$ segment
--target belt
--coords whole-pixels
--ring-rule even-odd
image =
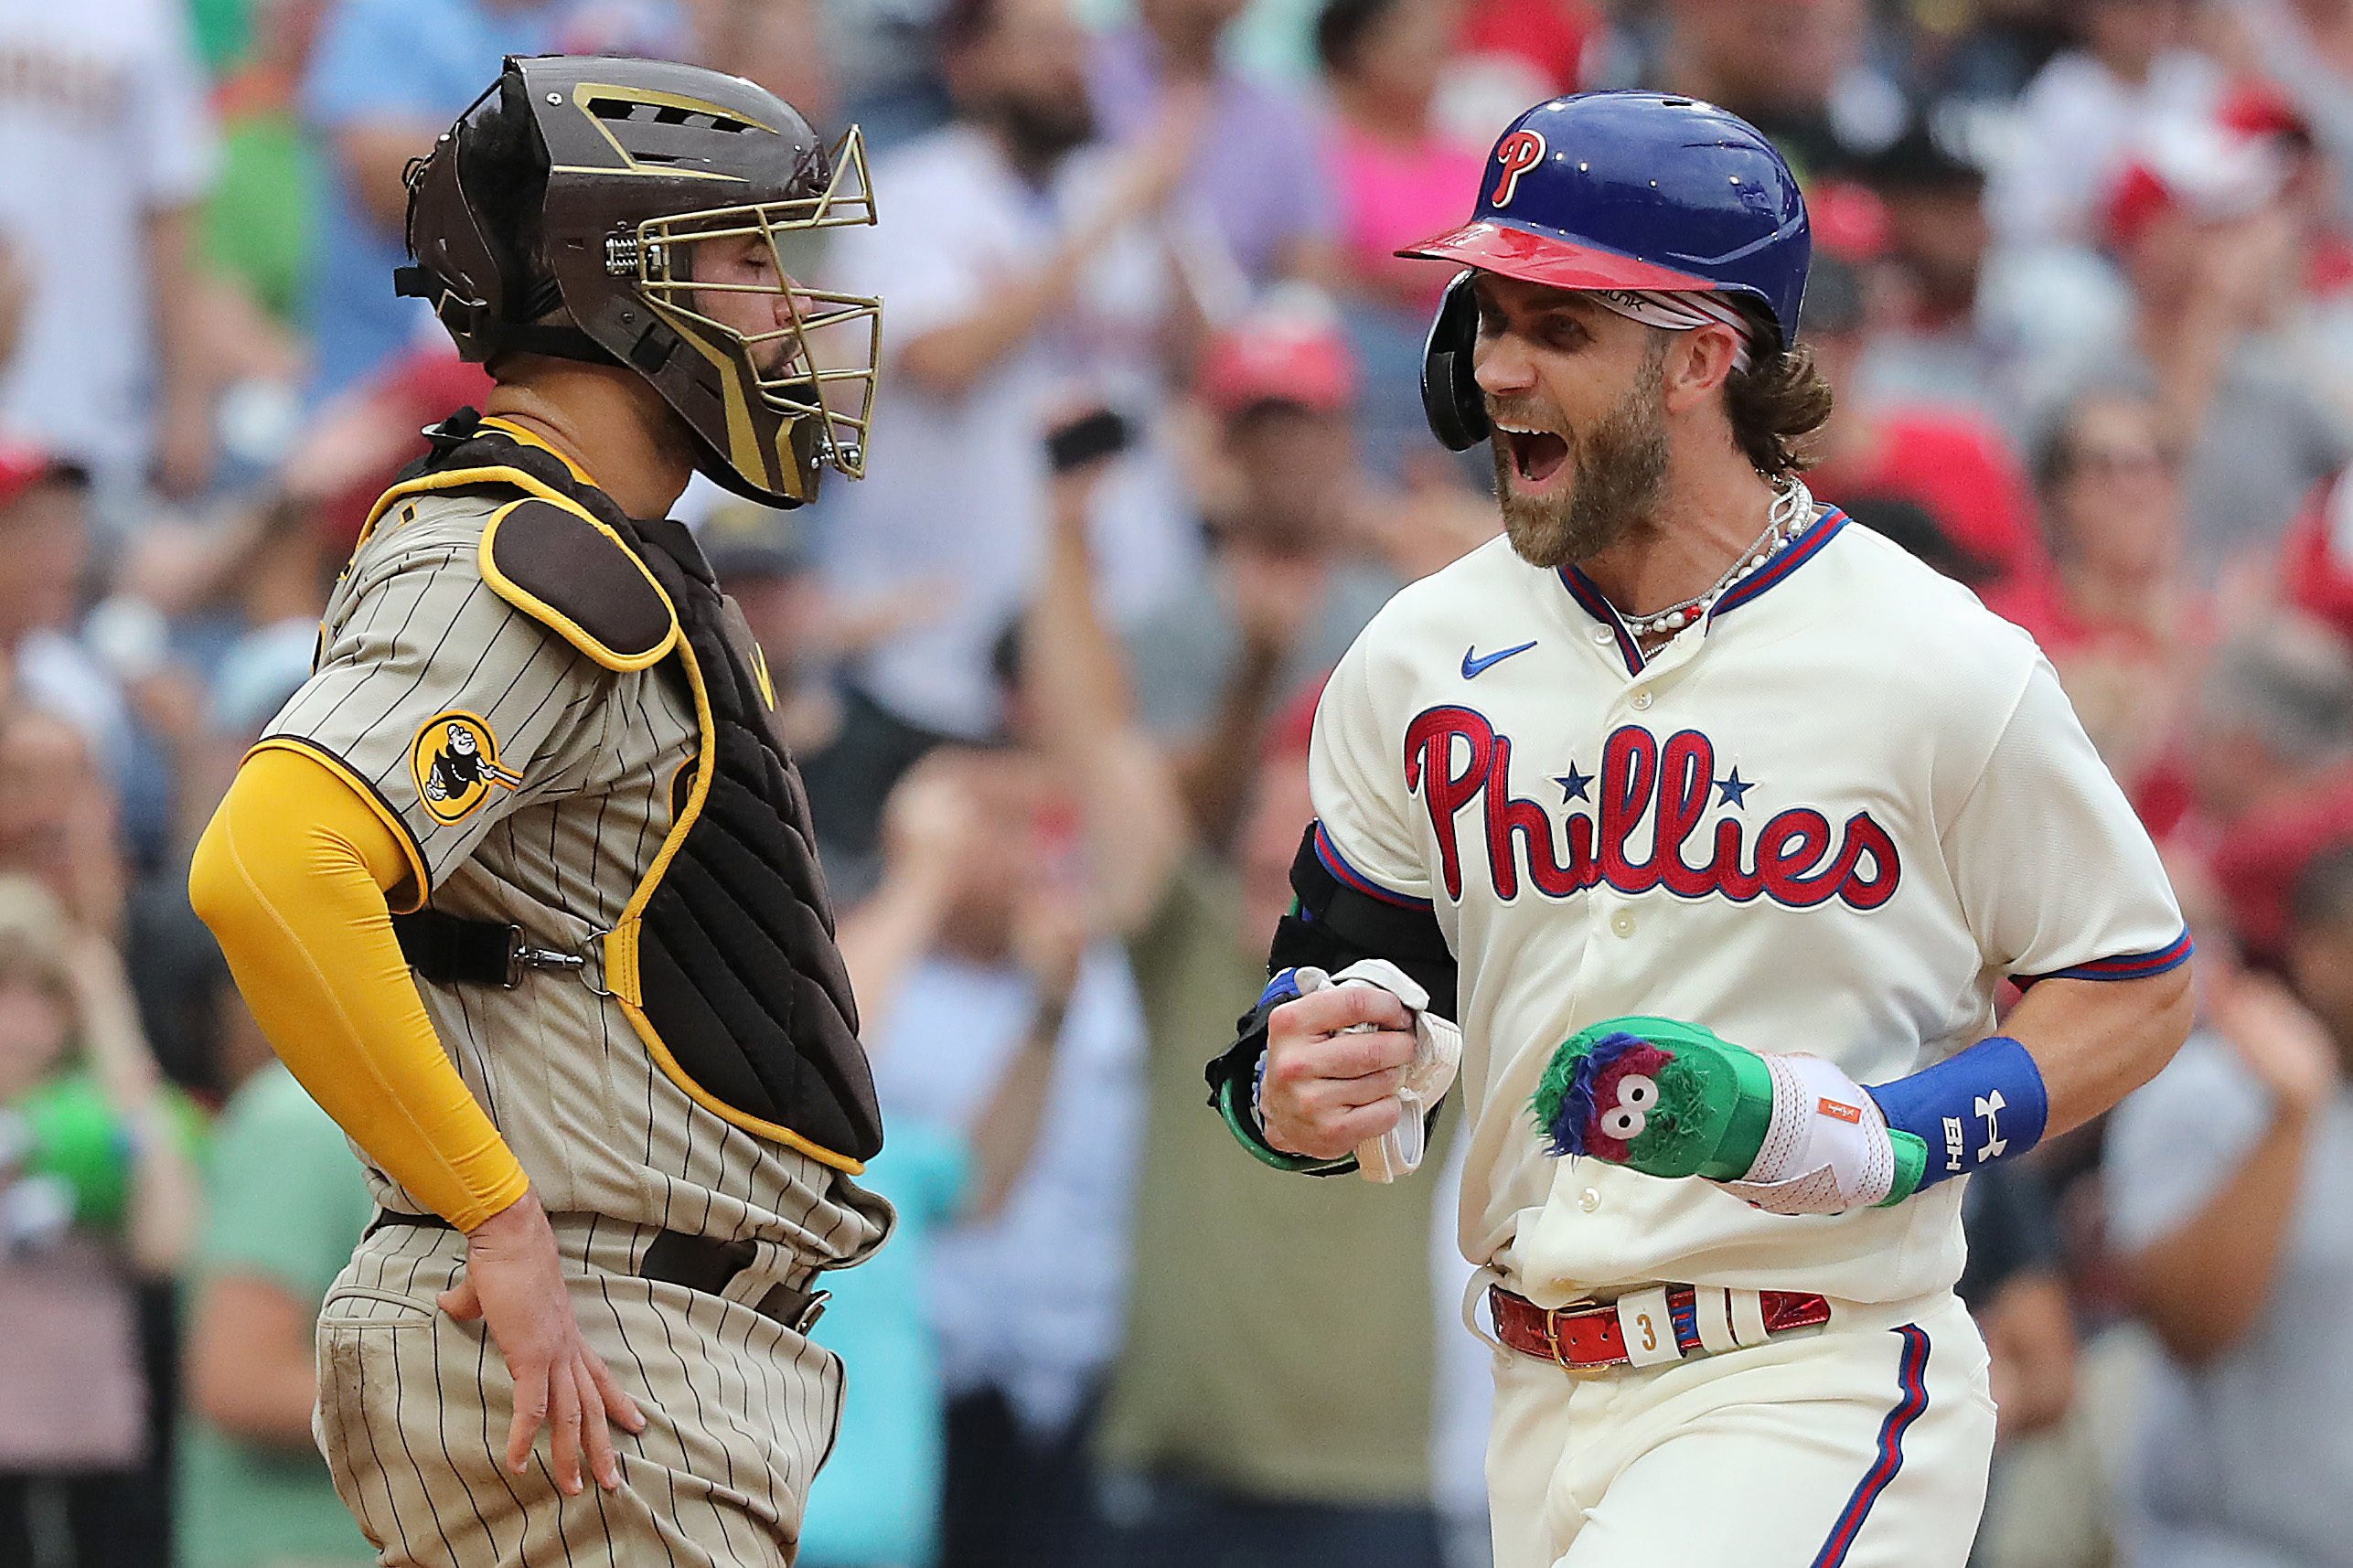
[[[756,1244],[748,1241],[726,1242],[663,1229],[646,1247],[636,1272],[638,1276],[715,1296],[756,1258]],[[805,1336],[824,1313],[829,1292],[779,1283],[749,1307],[797,1334]],[[454,1232],[456,1228],[440,1215],[380,1211],[363,1233],[363,1239],[390,1226]]]
[[[1762,1343],[1777,1333],[1826,1324],[1831,1317],[1828,1300],[1819,1295],[1775,1291],[1755,1292],[1669,1285],[1627,1295],[1611,1303],[1582,1301],[1548,1310],[1498,1285],[1490,1286],[1489,1296],[1497,1339],[1510,1349],[1575,1371],[1651,1365]]]

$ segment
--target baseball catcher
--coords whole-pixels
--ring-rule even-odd
[[[274,1048],[364,1153],[380,1211],[322,1307],[316,1433],[342,1497],[389,1563],[787,1563],[806,1491],[834,1432],[840,1362],[803,1336],[821,1307],[819,1271],[858,1262],[883,1240],[892,1211],[851,1180],[881,1146],[881,1125],[796,768],[771,730],[765,664],[688,531],[664,516],[694,471],[773,506],[809,499],[825,470],[859,474],[876,344],[876,301],[809,290],[785,273],[780,238],[872,218],[856,131],[829,151],[793,108],[740,78],[642,59],[510,58],[497,80],[411,171],[405,292],[424,298],[496,390],[428,432],[432,450],[380,500],[326,609],[315,672],[247,758],[198,848],[190,889]]]

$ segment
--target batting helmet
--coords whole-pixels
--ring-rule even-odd
[[[1495,144],[1470,223],[1397,254],[1444,260],[1522,281],[1574,290],[1708,291],[1735,294],[1780,345],[1794,338],[1810,256],[1809,221],[1795,179],[1781,156],[1756,128],[1726,111],[1689,98],[1650,92],[1606,91],[1556,98],[1524,112]],[[1477,313],[1467,270],[1449,287],[1432,327],[1424,368],[1423,400],[1434,433],[1452,450],[1465,450],[1489,434],[1484,401],[1471,371]]]
[[[786,232],[874,222],[860,134],[853,127],[829,155],[804,117],[779,98],[743,79],[695,67],[632,58],[508,57],[500,78],[409,172],[408,246],[415,265],[399,271],[398,291],[427,299],[467,360],[486,361],[520,351],[626,367],[648,380],[699,439],[699,467],[716,482],[755,501],[788,507],[814,497],[822,466],[860,476],[879,348],[879,300],[813,290],[790,280],[776,241]],[[787,321],[772,331],[745,333],[713,317],[692,274],[696,241],[763,239],[776,267],[773,285],[718,285],[789,300]]]

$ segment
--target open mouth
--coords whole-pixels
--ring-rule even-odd
[[[1554,478],[1566,464],[1570,452],[1567,440],[1556,432],[1499,423],[1495,427],[1498,439],[1505,443],[1513,472],[1520,480],[1530,486],[1542,487]]]

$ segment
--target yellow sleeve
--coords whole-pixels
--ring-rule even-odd
[[[529,1184],[523,1169],[450,1061],[424,1010],[390,923],[387,895],[415,879],[410,851],[369,800],[318,759],[298,750],[273,746],[248,756],[198,846],[189,879],[193,907],[215,933],[247,1003],[280,1057],[314,1098],[395,1182],[462,1230],[470,1230],[523,1196]]]

